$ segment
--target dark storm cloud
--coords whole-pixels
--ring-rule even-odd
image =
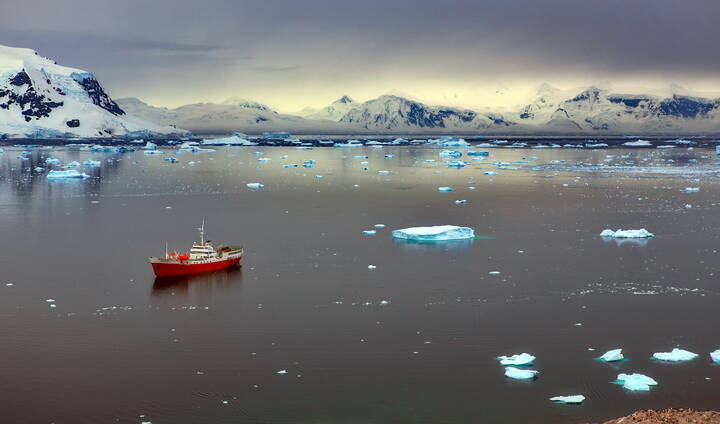
[[[0,43],[27,46],[65,63],[111,74],[116,88],[133,82],[131,71],[140,66],[169,69],[164,82],[190,74],[202,71],[228,75],[251,71],[257,75],[296,73],[325,83],[397,78],[401,80],[483,77],[489,79],[514,77],[542,81],[552,76],[615,79],[630,75],[653,75],[680,82],[718,76],[720,57],[716,52],[720,37],[715,21],[720,14],[720,0],[635,0],[367,0],[360,2],[331,0],[124,0],[38,0],[34,1],[4,0],[0,17]],[[280,80],[272,85],[282,89]]]

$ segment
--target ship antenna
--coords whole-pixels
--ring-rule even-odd
[[[200,229],[201,243],[201,245],[204,245],[204,226],[205,220],[203,217],[202,224],[202,225]]]
[[[165,257],[165,259],[168,259],[168,242],[166,241]]]

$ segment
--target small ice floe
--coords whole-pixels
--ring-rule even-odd
[[[163,160],[167,162],[174,163],[178,162],[178,159],[174,157],[165,157]]]
[[[572,395],[568,396],[557,396],[550,398],[550,400],[557,403],[566,404],[581,404],[585,399],[586,398],[582,395]]]
[[[35,167],[34,169],[36,172],[40,172],[44,171],[44,168],[37,166],[39,167]]]
[[[286,370],[282,369],[284,370],[280,370],[275,373],[281,375],[287,374],[287,370]]]
[[[374,230],[365,230],[361,232],[363,233],[361,234],[366,235],[375,235],[376,233],[376,231]]]
[[[498,271],[491,271],[487,273],[490,275],[499,275],[502,273]]]
[[[605,362],[613,362],[620,361],[624,359],[621,348],[617,349],[613,349],[608,351],[604,354],[597,359],[599,359]]]
[[[88,159],[84,161],[83,164],[86,167],[100,167],[102,162],[89,159]]]
[[[80,166],[80,163],[76,161],[72,161],[66,165],[66,168],[76,168]]]
[[[296,168],[299,166],[296,164],[285,164],[281,166],[283,167],[281,168]]]
[[[155,143],[148,141],[144,147],[143,148],[143,149],[148,150],[154,150],[158,147],[157,146]]]
[[[626,389],[632,391],[649,391],[650,387],[658,384],[655,380],[649,377],[642,374],[637,373],[631,374],[626,374],[622,373],[617,376],[615,383],[621,385]]]
[[[457,205],[465,205],[467,202],[468,201],[464,199],[462,200],[456,200],[453,202]]]
[[[436,241],[455,240],[470,239],[474,238],[474,229],[467,227],[463,227],[449,225],[422,227],[415,227],[396,230],[391,231],[394,238],[421,241]]]
[[[469,156],[489,156],[489,152],[485,151],[468,151],[467,154]]]
[[[145,150],[144,153],[146,155],[163,155],[164,153],[163,151],[157,150]]]
[[[626,230],[618,229],[617,231],[613,231],[610,229],[606,229],[601,232],[600,236],[604,237],[623,238],[647,238],[654,237],[654,234],[649,232],[645,228],[638,230]]]
[[[387,170],[381,170],[377,172],[378,174],[383,175],[387,175],[391,174],[391,171]]]
[[[530,354],[526,353],[522,353],[509,356],[500,356],[496,358],[500,363],[501,365],[508,366],[528,366],[533,365],[533,361],[537,358]]]
[[[652,359],[663,361],[672,362],[679,362],[688,361],[697,358],[699,355],[689,351],[683,349],[675,348],[670,352],[658,352],[653,354]]]
[[[453,188],[449,187],[448,187],[442,186],[444,187],[438,187],[437,191],[438,190],[440,192],[449,192],[453,191]]]
[[[73,169],[67,170],[56,170],[50,171],[47,175],[47,179],[80,179],[89,178],[89,175],[85,174]]]
[[[442,157],[453,157],[457,158],[462,157],[462,152],[461,152],[457,150],[443,150],[438,154]]]
[[[447,166],[451,168],[462,168],[466,166],[466,162],[457,160],[455,160],[447,163]]]
[[[631,142],[627,142],[623,143],[623,146],[630,147],[652,147],[652,143],[646,140],[636,140],[638,141]]]
[[[377,228],[384,228],[385,226],[385,224],[375,224],[374,227]]]
[[[265,163],[271,161],[271,158],[263,157],[261,157],[256,160],[259,162]]]
[[[260,189],[264,187],[264,184],[258,183],[247,183],[246,186],[251,189]]]
[[[718,349],[710,353],[710,356],[714,363],[719,364],[720,364],[720,349]]]
[[[368,267],[367,267],[369,270],[373,270],[377,268],[377,266],[373,265],[368,265]]]
[[[493,176],[497,175],[497,172],[493,171],[487,171],[483,172],[483,175],[489,176]]]
[[[700,191],[700,188],[698,187],[687,187],[682,190],[682,191],[686,193],[695,193]]]
[[[535,379],[539,371],[534,370],[520,369],[513,367],[505,367],[505,376],[513,379],[524,380],[528,380]]]

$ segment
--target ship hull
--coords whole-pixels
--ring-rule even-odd
[[[156,277],[166,277],[179,276],[202,273],[214,271],[228,268],[238,266],[242,258],[240,257],[202,263],[183,263],[179,262],[175,263],[161,262],[152,262],[151,264]]]

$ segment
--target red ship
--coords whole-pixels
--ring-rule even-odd
[[[243,248],[238,246],[222,246],[215,249],[211,244],[211,240],[204,241],[204,220],[202,227],[198,229],[200,233],[200,242],[193,243],[192,247],[189,253],[179,254],[177,252],[169,253],[166,246],[165,258],[150,257],[149,261],[152,267],[156,277],[166,277],[187,275],[212,271],[238,266],[243,254]]]

